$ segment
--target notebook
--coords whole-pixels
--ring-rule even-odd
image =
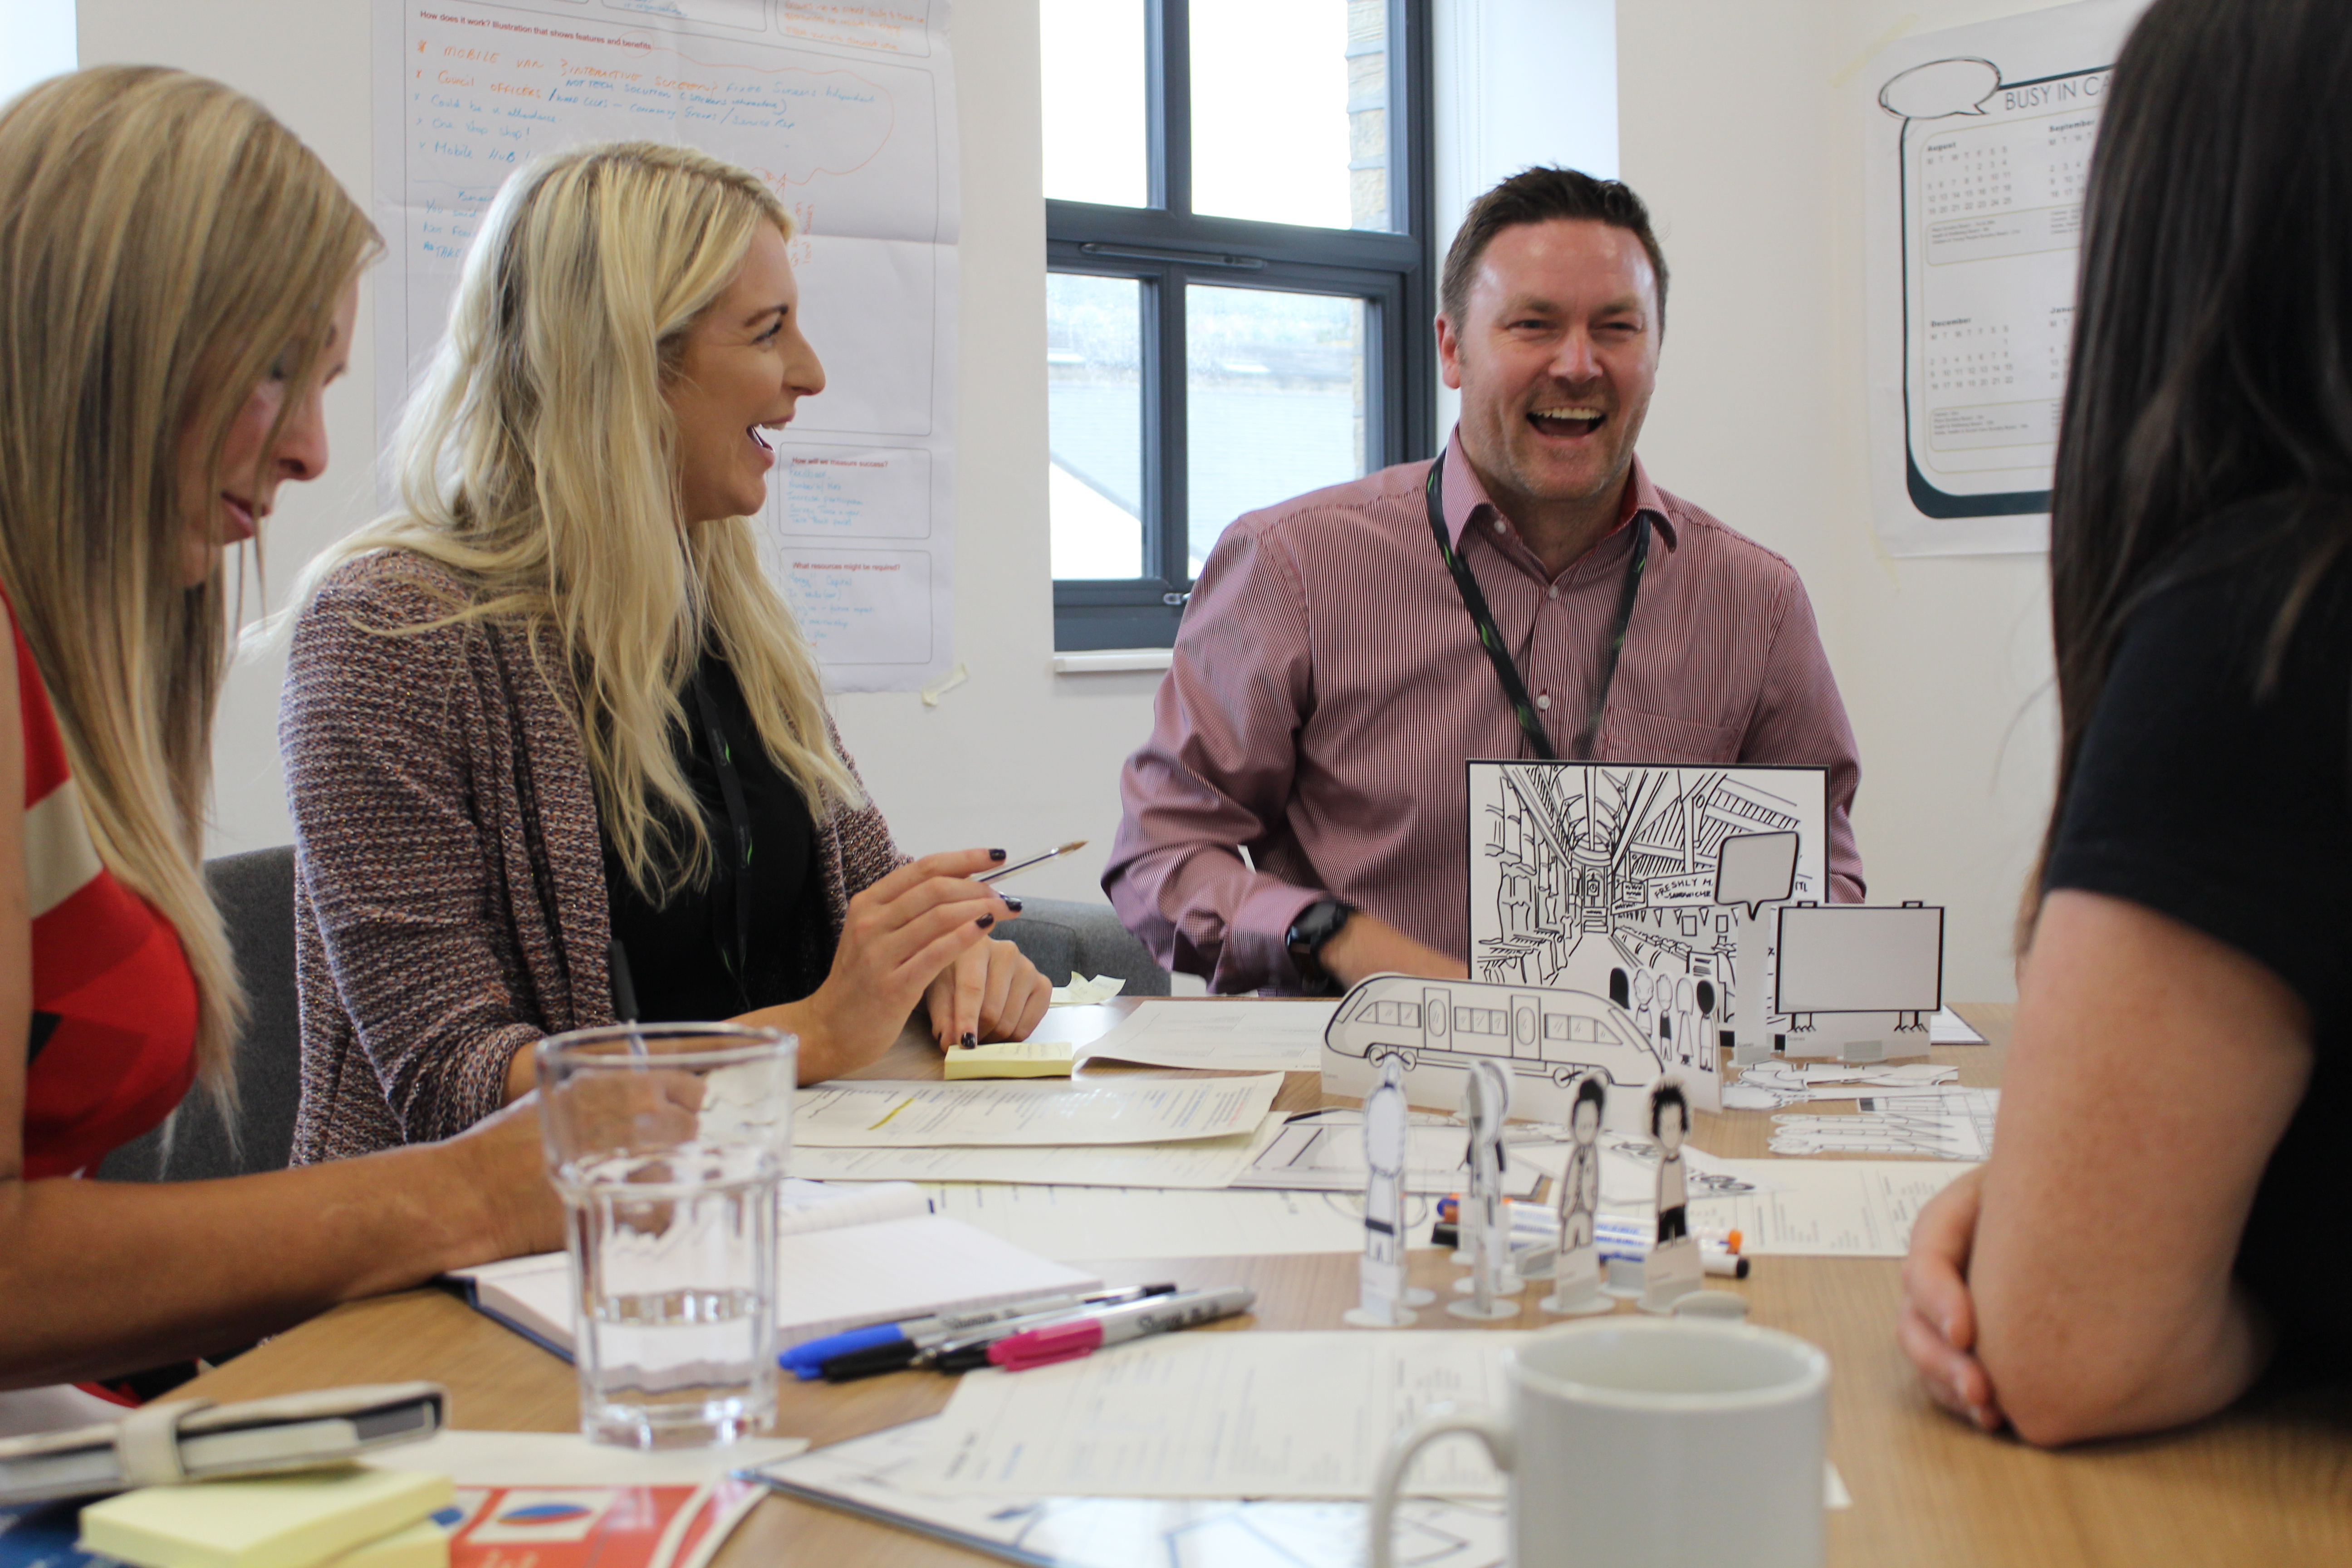
[[[1030,1252],[962,1222],[934,1215],[920,1190],[909,1183],[885,1183],[853,1193],[811,1182],[786,1181],[780,1201],[776,1316],[780,1349],[849,1329],[945,1311],[972,1310],[1040,1296],[1098,1289],[1100,1277]],[[473,1306],[568,1360],[574,1342],[574,1301],[568,1255],[551,1252],[453,1272]]]

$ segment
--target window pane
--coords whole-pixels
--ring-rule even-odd
[[[1149,204],[1144,0],[1043,0],[1040,5],[1045,194],[1049,198],[1140,207]]]
[[[1193,210],[1201,214],[1339,228],[1389,229],[1386,31],[1387,0],[1192,0],[1190,12],[1192,104]]]
[[[1049,508],[1053,574],[1057,578],[1134,578],[1142,577],[1141,283],[1133,279],[1048,274]]]
[[[1241,513],[1366,473],[1366,305],[1353,298],[1193,285],[1187,292],[1189,557],[1194,576],[1223,528]]]

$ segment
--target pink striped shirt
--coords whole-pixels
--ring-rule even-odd
[[[1467,957],[1466,760],[1530,755],[1428,528],[1422,492],[1427,465],[1413,462],[1246,515],[1227,528],[1203,567],[1156,701],[1154,731],[1122,771],[1123,820],[1103,881],[1124,921],[1169,968],[1206,975],[1220,993],[1299,985],[1283,938],[1307,904],[1331,896],[1359,906],[1436,950]],[[1649,514],[1654,544],[1596,743],[1600,760],[1700,764],[1798,763],[1829,767],[1832,896],[1859,901],[1864,884],[1849,815],[1860,772],[1854,742],[1803,585],[1789,562],[1653,485],[1636,459],[1626,519]],[[1474,570],[1559,755],[1570,756],[1595,696],[1633,534],[1623,523],[1554,579],[1488,499],[1455,439],[1444,454],[1445,521],[1457,551]]]

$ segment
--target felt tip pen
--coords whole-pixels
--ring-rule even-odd
[[[922,1349],[914,1364],[946,1373],[959,1373],[988,1365],[988,1349],[1002,1340],[1030,1330],[1068,1322],[1148,1298],[1166,1297],[1175,1292],[1174,1285],[1164,1284],[1129,1291],[1057,1310],[1012,1319],[932,1342]]]
[[[1706,1275],[1743,1279],[1748,1278],[1752,1262],[1743,1256],[1703,1249],[1700,1254],[1703,1271]],[[1557,1255],[1557,1247],[1547,1245],[1528,1249],[1514,1257],[1513,1266],[1522,1279],[1533,1279],[1549,1278]],[[1650,1247],[1615,1243],[1604,1237],[1596,1244],[1596,1257],[1604,1259],[1622,1259],[1633,1262],[1645,1261]]]
[[[886,1352],[905,1349],[903,1364],[926,1346],[991,1325],[1022,1318],[1081,1309],[1090,1304],[1118,1304],[1174,1290],[1171,1284],[1096,1293],[1063,1293],[1022,1300],[993,1308],[937,1314],[845,1331],[789,1347],[779,1354],[779,1365],[804,1380],[817,1379],[825,1362],[856,1353]]]
[[[1160,1300],[1139,1302],[1013,1335],[989,1347],[988,1361],[1008,1371],[1026,1370],[1087,1355],[1097,1349],[1150,1335],[1173,1331],[1248,1310],[1255,1301],[1255,1291],[1242,1286],[1181,1293]]]

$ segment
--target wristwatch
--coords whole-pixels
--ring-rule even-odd
[[[1342,930],[1357,907],[1341,900],[1328,899],[1309,904],[1296,917],[1286,935],[1286,949],[1305,977],[1328,979],[1318,962],[1319,952]]]

